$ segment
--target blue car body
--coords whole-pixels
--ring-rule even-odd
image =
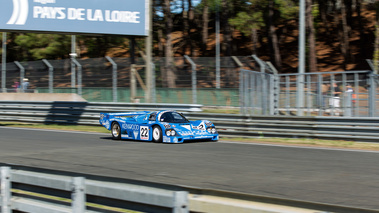
[[[106,129],[111,130],[113,139],[127,139],[158,142],[171,143],[182,143],[186,141],[206,140],[211,141],[218,141],[219,136],[213,123],[207,120],[188,121],[183,115],[174,111],[155,111],[151,112],[147,111],[140,111],[138,112],[114,113],[100,113],[100,124],[104,126]]]

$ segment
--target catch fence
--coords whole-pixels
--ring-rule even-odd
[[[144,97],[145,62],[141,57],[136,60],[136,64],[132,66],[130,58],[107,58],[48,60],[6,63],[6,70],[5,81],[6,88],[2,88],[2,92],[26,92],[49,93],[77,93],[89,102],[145,102]],[[154,58],[154,69],[153,102],[164,103],[201,104],[215,106],[226,106],[239,107],[238,87],[239,83],[238,71],[239,67],[232,57],[221,57],[220,81],[216,80],[215,58],[202,58],[175,57],[170,71],[165,64],[166,58]],[[246,67],[251,67],[251,57],[239,57]],[[29,83],[28,89],[23,89],[22,85],[26,79]],[[191,62],[195,63],[196,68],[194,70]],[[195,78],[190,77],[195,74]],[[220,84],[220,88],[215,87]]]
[[[241,84],[240,93],[243,95],[241,99],[242,113],[253,115],[295,115],[318,116],[334,116],[357,117],[376,117],[379,113],[377,108],[379,91],[378,90],[378,75],[374,75],[371,71],[355,71],[333,72],[325,72],[298,74],[270,74],[247,70],[241,70]],[[300,90],[303,94],[303,99],[299,94]]]
[[[187,56],[181,57],[175,57],[170,66],[166,66],[166,58],[154,58],[152,94],[152,103],[201,104],[205,106],[240,107],[241,114],[252,115],[296,115],[319,116],[376,117],[379,113],[376,108],[378,97],[378,76],[369,70],[356,71],[279,74],[269,62],[265,62],[254,56],[228,57],[221,57],[220,69],[216,68],[215,58],[211,57],[191,58]],[[144,66],[145,62],[142,58],[138,58],[135,65],[131,64],[130,58],[106,58],[50,60],[6,63],[5,87],[2,92],[71,93],[77,93],[90,102],[124,102],[145,103],[145,83],[146,75]],[[30,87],[26,90],[20,87],[27,78]]]

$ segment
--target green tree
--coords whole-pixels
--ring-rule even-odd
[[[65,35],[53,34],[41,34],[28,33],[24,34],[21,34],[15,37],[14,41],[18,46],[19,51],[22,56],[23,60],[33,60],[48,59],[67,58],[70,51],[70,36]]]
[[[79,36],[78,39],[78,43],[81,43],[86,48],[85,55],[91,58],[98,57],[105,57],[109,49],[116,47],[121,47],[119,46],[125,47],[126,38],[118,36]]]
[[[265,24],[263,21],[263,12],[258,10],[259,11],[254,11],[254,8],[252,8],[252,11],[248,12],[245,11],[239,12],[235,18],[230,19],[230,24],[236,28],[238,30],[247,36],[251,36],[252,46],[252,54],[257,54],[258,35],[257,32],[260,28],[264,26]]]

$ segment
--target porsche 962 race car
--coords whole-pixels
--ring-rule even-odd
[[[155,111],[153,112],[145,111],[139,112],[117,113],[100,113],[100,124],[104,126],[106,129],[111,130],[112,138],[117,140],[122,139],[127,139],[158,142],[171,143],[182,143],[186,141],[206,140],[211,141],[216,141],[219,139],[219,135],[213,123],[207,120],[188,121],[183,114],[173,111]]]

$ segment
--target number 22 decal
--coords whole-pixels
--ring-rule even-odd
[[[140,139],[143,140],[148,140],[149,138],[149,127],[145,126],[140,126]]]

